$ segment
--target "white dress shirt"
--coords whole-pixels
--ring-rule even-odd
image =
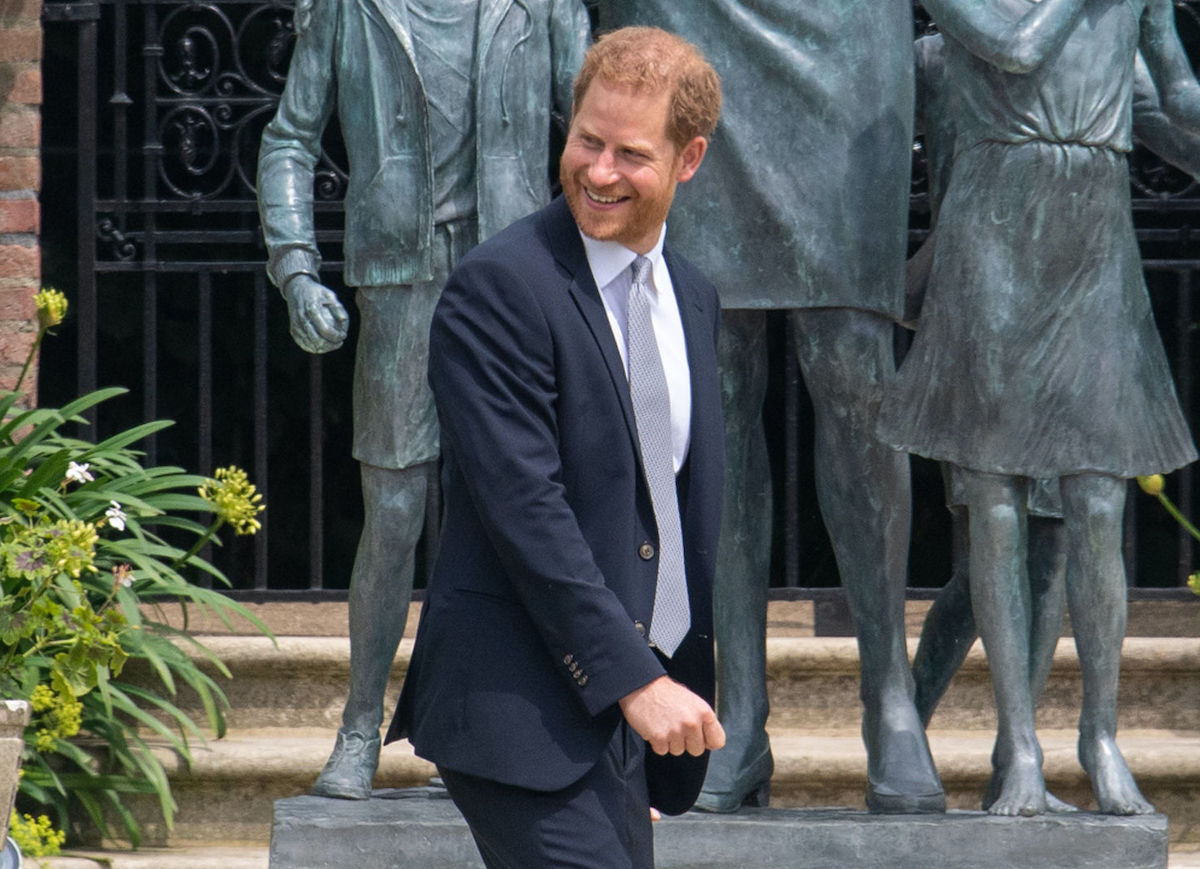
[[[652,323],[667,382],[669,396],[674,469],[677,474],[686,459],[690,438],[691,397],[690,376],[685,339],[678,306],[668,268],[662,254],[665,224],[656,245],[646,256],[651,262],[650,303]],[[626,342],[628,299],[632,281],[631,265],[638,254],[617,242],[595,240],[581,233],[590,269],[601,294],[611,329],[628,377],[628,360]]]

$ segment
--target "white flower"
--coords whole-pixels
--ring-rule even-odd
[[[111,506],[105,511],[105,515],[110,525],[118,531],[124,531],[126,526],[127,515],[121,508],[119,503],[114,500],[110,502]]]
[[[89,470],[89,463],[78,464],[72,460],[69,464],[65,477],[68,482],[83,483],[94,481],[94,477]]]

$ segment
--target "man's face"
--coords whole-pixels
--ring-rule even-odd
[[[672,202],[676,184],[690,179],[698,167],[706,147],[706,140],[699,136],[680,149],[666,137],[669,93],[648,94],[609,85],[600,79],[594,79],[575,110],[560,163],[560,177],[565,197],[582,233],[598,240],[614,240],[637,252],[646,254],[656,243]]]

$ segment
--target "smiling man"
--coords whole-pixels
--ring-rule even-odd
[[[716,74],[691,45],[659,29],[631,28],[605,36],[590,50],[574,86],[574,113],[560,167],[565,196],[477,247],[454,271],[438,305],[431,334],[430,375],[442,425],[445,516],[442,543],[390,738],[410,737],[419,755],[435,762],[489,867],[653,867],[650,807],[677,814],[690,808],[704,779],[708,753],[725,739],[712,707],[713,675],[711,592],[722,488],[723,438],[715,348],[719,306],[712,284],[662,244],[675,187],[697,173],[720,112],[720,86]]]

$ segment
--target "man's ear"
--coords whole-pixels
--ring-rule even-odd
[[[688,181],[698,169],[706,152],[708,143],[707,139],[698,135],[688,142],[680,152],[679,163],[679,168],[676,175],[676,180],[680,183]]]

